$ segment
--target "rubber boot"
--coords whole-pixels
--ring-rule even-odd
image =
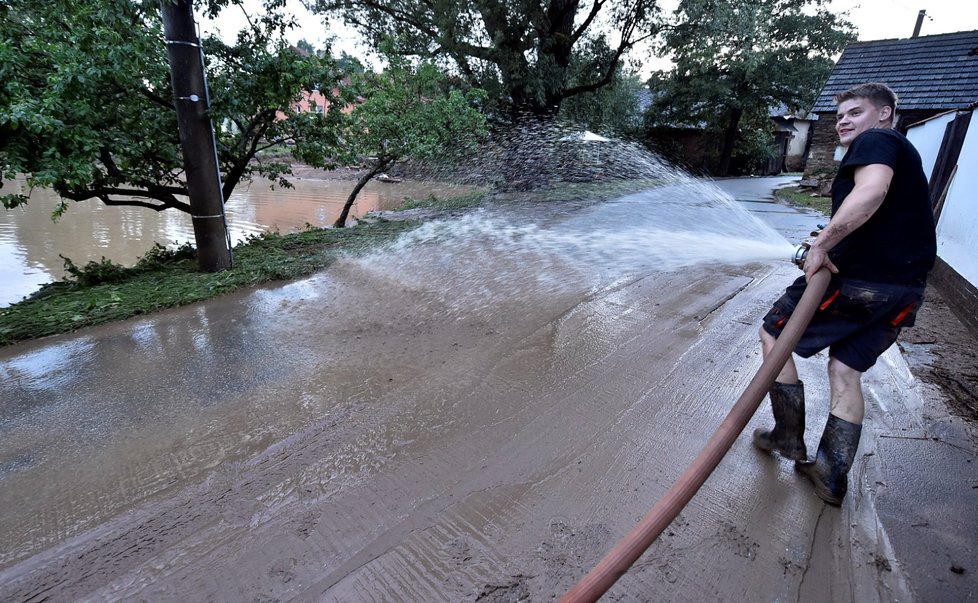
[[[805,422],[805,408],[803,384],[800,380],[797,384],[784,384],[776,381],[769,393],[775,422],[774,428],[769,431],[758,429],[753,433],[753,442],[756,447],[767,452],[776,451],[787,458],[803,462],[807,459],[807,451],[804,440]]]
[[[848,474],[856,454],[862,430],[861,424],[854,424],[830,414],[814,460],[796,463],[796,469],[810,479],[814,486],[816,495],[828,504],[840,506],[847,492]]]

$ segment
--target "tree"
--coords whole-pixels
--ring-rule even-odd
[[[449,161],[475,148],[486,129],[485,117],[475,107],[486,98],[483,91],[474,88],[464,92],[451,84],[447,77],[431,62],[423,62],[415,68],[397,54],[389,54],[389,67],[381,73],[364,72],[355,78],[354,87],[359,90],[362,100],[355,106],[343,131],[347,156],[369,157],[369,165],[352,190],[334,226],[343,228],[353,204],[362,189],[372,178],[389,169],[397,162],[409,158],[430,162]]]
[[[29,186],[52,187],[63,199],[55,213],[59,216],[67,210],[69,201],[99,199],[105,204],[188,211],[174,104],[157,0],[101,0],[97,2],[8,0],[0,6],[0,182],[26,173]],[[211,118],[217,129],[217,152],[225,200],[240,182],[260,174],[288,187],[289,161],[262,157],[263,150],[287,146],[293,155],[313,165],[327,165],[337,143],[342,112],[291,114],[290,105],[306,91],[319,88],[334,102],[345,103],[335,95],[342,74],[333,61],[292,49],[283,34],[295,24],[278,9],[279,0],[270,0],[262,17],[249,16],[249,25],[231,45],[211,36],[203,40],[211,104]],[[206,7],[212,16],[228,4],[240,7],[240,0],[212,0]],[[0,195],[3,205],[10,208],[27,201],[26,195]]]
[[[616,71],[625,53],[639,43],[657,34],[659,25],[657,0],[591,0],[589,5],[576,0],[304,0],[310,8],[321,12],[338,14],[376,45],[388,37],[401,37],[404,51],[408,55],[446,62],[473,87],[484,89],[513,114],[554,115],[564,99],[605,87],[614,81]],[[613,32],[614,42],[609,44],[601,30]],[[581,67],[588,62],[590,69],[572,68],[574,61]],[[598,47],[608,48],[608,52],[591,52]]]
[[[826,0],[682,0],[674,14],[675,22],[664,37],[664,49],[670,52],[675,65],[668,73],[656,72],[649,84],[654,99],[647,114],[652,124],[697,126],[704,123],[723,134],[717,175],[727,175],[740,126],[746,120],[766,124],[769,108],[781,105],[794,110],[809,108],[833,66],[832,56],[840,52],[854,37],[852,24],[843,17],[829,12]]]
[[[620,65],[612,83],[598,90],[577,95],[567,99],[561,104],[559,115],[561,119],[596,132],[603,132],[626,138],[637,137],[643,123],[640,105],[643,95],[648,96],[648,92],[641,78],[635,72],[624,65]],[[579,67],[586,69],[588,64]]]

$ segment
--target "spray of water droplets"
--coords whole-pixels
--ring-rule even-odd
[[[496,305],[500,299],[537,295],[556,295],[583,284],[593,288],[631,275],[660,271],[675,271],[699,265],[742,264],[789,259],[793,247],[782,236],[710,182],[693,177],[637,145],[565,127],[531,127],[523,125],[501,134],[474,157],[427,176],[460,182],[490,184],[507,192],[509,200],[544,189],[579,183],[642,182],[646,189],[595,203],[577,203],[571,211],[557,203],[491,205],[458,218],[429,221],[370,258],[360,260],[372,272],[397,281],[397,286],[444,292],[442,302],[474,308]]]

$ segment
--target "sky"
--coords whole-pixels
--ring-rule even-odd
[[[972,30],[978,30],[978,1],[969,0],[832,0],[830,7],[835,12],[849,11],[849,18],[857,27],[859,41],[866,41],[899,38],[907,38],[911,36],[920,10],[926,10],[926,15],[920,32],[921,36]]]
[[[919,35],[923,36],[960,31],[978,30],[978,0],[831,0],[829,7],[835,12],[848,11],[849,20],[857,26],[858,41],[864,41],[911,37],[920,9],[927,12]],[[330,35],[336,36],[332,46],[334,53],[344,52],[365,59],[371,64],[368,48],[358,42],[356,34],[340,22],[332,23],[328,28],[323,26],[321,17],[308,13],[299,0],[287,0],[287,9],[295,14],[302,26],[292,33],[292,43],[304,38],[318,48],[323,46]],[[245,22],[238,12],[226,11],[215,23],[202,22],[202,28],[210,32],[216,27],[224,35],[232,36]],[[678,0],[660,0],[664,10],[670,11],[678,4]],[[649,68],[661,69],[668,65],[668,61],[647,61]],[[260,0],[247,0],[254,11],[260,5]]]

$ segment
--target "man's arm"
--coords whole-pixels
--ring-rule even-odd
[[[886,195],[893,176],[893,169],[883,163],[857,167],[854,173],[855,185],[828,224],[816,238],[808,252],[804,267],[806,279],[810,279],[824,265],[834,273],[838,273],[838,269],[828,257],[828,253],[849,234],[864,224],[880,207]]]

